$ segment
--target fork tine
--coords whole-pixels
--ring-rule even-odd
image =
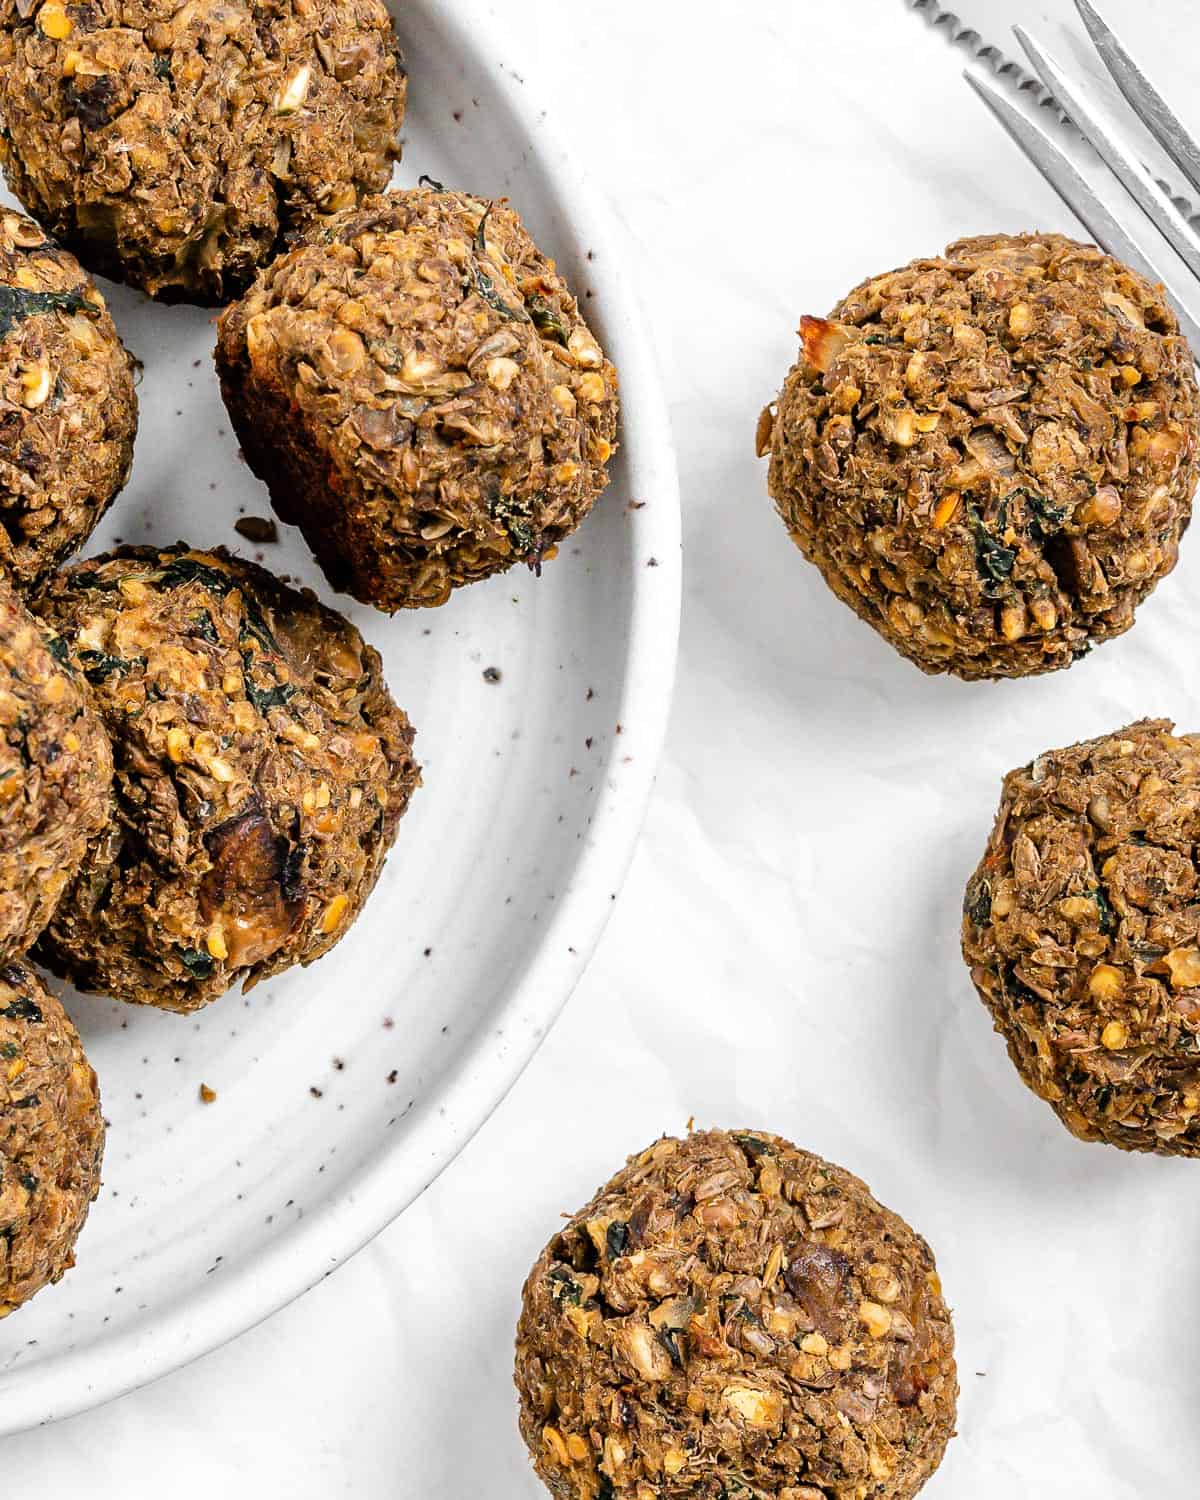
[[[1184,217],[1128,148],[1101,123],[1061,68],[1022,27],[1015,27],[1014,32],[1039,76],[1065,112],[1195,275],[1200,278],[1200,241]]]
[[[970,68],[963,75],[1017,144],[1104,250],[1131,266],[1150,281],[1164,283],[1193,352],[1200,354],[1200,323],[1186,301],[1143,250],[1139,248],[1052,138],[1008,100],[1001,87],[984,71]]]
[[[1159,143],[1178,166],[1194,190],[1200,194],[1200,149],[1170,107],[1154,87],[1089,0],[1075,0],[1076,7],[1106,67],[1131,106]]]

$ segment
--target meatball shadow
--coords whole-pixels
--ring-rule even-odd
[[[48,988],[62,1003],[87,1046],[127,1033],[125,1045],[135,1049],[138,1036],[148,1036],[158,1028],[175,1022],[182,1032],[194,1018],[175,1015],[146,1006],[122,1003],[99,994],[84,993],[42,968],[39,973]]]

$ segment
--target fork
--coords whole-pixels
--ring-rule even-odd
[[[963,75],[1023,151],[1082,222],[1100,246],[1154,282],[1161,282],[1170,296],[1193,351],[1200,359],[1200,286],[1163,271],[1163,240],[1200,282],[1200,237],[1121,136],[1119,126],[1087,101],[1082,90],[1057,60],[1019,25],[1013,31],[1043,84],[1127,193],[1132,215],[1119,214],[1108,206],[1078,166],[1041,125],[1013,104],[996,80],[976,64]],[[1200,196],[1200,149],[1167,103],[1090,0],[1075,0],[1075,5],[1099,55],[1129,105],[1182,172],[1188,183]],[[1139,221],[1138,208],[1160,238],[1130,227],[1131,218]]]

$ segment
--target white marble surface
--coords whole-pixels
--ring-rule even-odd
[[[265,1326],[162,1383],[79,1419],[0,1443],[0,1492],[120,1500],[230,1496],[536,1500],[514,1422],[510,1345],[522,1275],[562,1210],[578,1204],[627,1152],[687,1121],[771,1127],[852,1167],[932,1240],[957,1314],[962,1391],[959,1434],[929,1496],[1126,1500],[1191,1495],[1200,1458],[1190,1282],[1200,1220],[1193,1163],[1136,1159],[1075,1143],[1016,1081],[960,966],[955,940],[960,892],[988,826],[1002,770],[1040,750],[1157,711],[1198,725],[1193,693],[1173,658],[1200,591],[1200,541],[1128,636],[1054,679],[992,687],[925,680],[857,624],[788,545],[769,507],[753,449],[754,419],[792,359],[797,314],[822,311],[855,279],[969,232],[1073,225],[958,80],[958,59],[896,0],[609,1],[603,7],[508,1],[514,61],[592,162],[621,215],[661,354],[681,454],[687,552],[681,672],[669,745],[639,856],[597,957],[559,1025],[494,1120],[415,1208],[344,1269]]]

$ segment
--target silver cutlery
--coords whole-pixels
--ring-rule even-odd
[[[1069,154],[1035,116],[1018,107],[987,67],[974,63],[963,75],[1023,151],[1085,225],[1100,246],[1152,280],[1162,282],[1176,307],[1183,330],[1195,350],[1200,351],[1200,237],[1148,169],[1122,130],[1122,122],[1088,97],[1090,91],[1021,26],[1013,30],[1039,79],[1095,152],[1095,160],[1080,153]],[[1200,150],[1169,104],[1090,0],[1075,0],[1075,5],[1100,58],[1132,110],[1200,196]],[[1107,169],[1124,189],[1124,196],[1099,190],[1092,176]]]

